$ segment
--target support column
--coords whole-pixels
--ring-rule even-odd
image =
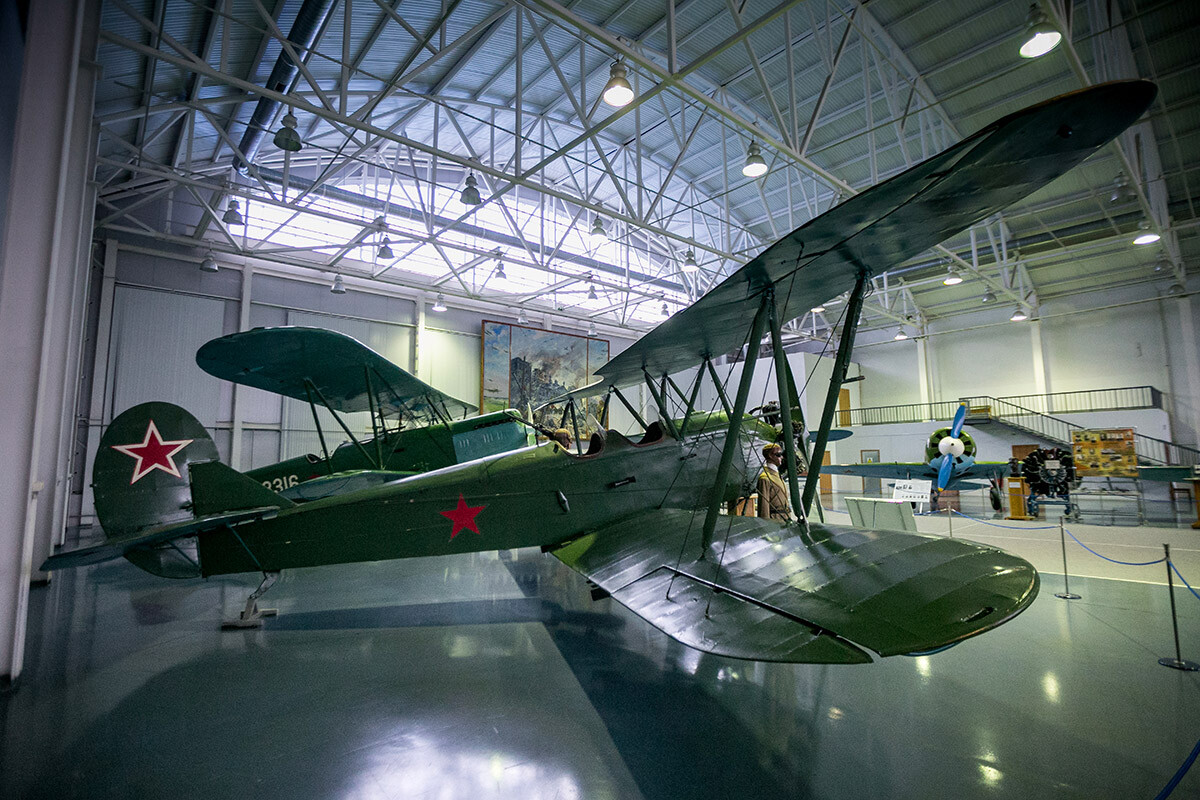
[[[245,393],[245,388],[235,381],[232,388],[232,400],[231,417],[232,423],[230,457],[230,465],[234,470],[243,471],[249,466],[243,464],[243,443],[244,431],[243,410],[241,401]],[[243,268],[239,307],[239,315],[238,332],[244,332],[250,329],[250,320],[253,268],[247,263]]]
[[[1197,337],[1200,333],[1197,329],[1192,307],[1192,298],[1188,296],[1178,298],[1178,310],[1180,322],[1181,344],[1184,363],[1184,374],[1186,375],[1187,417],[1186,421],[1192,432],[1191,446],[1200,445],[1200,347],[1197,343]],[[1176,402],[1175,407],[1180,407]],[[1200,502],[1200,496],[1196,499]]]
[[[927,406],[932,400],[932,395],[929,365],[928,342],[927,336],[921,336],[917,341],[917,363],[919,398],[920,403]]]
[[[416,307],[413,340],[412,374],[423,380],[420,369],[425,325],[425,299],[422,295],[415,300]]]
[[[29,586],[34,570],[57,538],[54,521],[61,506],[57,493],[68,488],[66,461],[60,461],[61,422],[76,396],[77,371],[66,369],[72,351],[70,314],[79,312],[78,294],[86,285],[87,264],[77,263],[82,227],[92,214],[84,208],[90,137],[92,73],[79,74],[80,51],[93,60],[98,5],[81,1],[30,4],[12,150],[0,156],[11,161],[10,186],[20,188],[6,199],[4,237],[0,252],[0,374],[5,376],[7,425],[0,427],[0,450],[14,470],[0,485],[0,677],[15,681],[22,669]]]
[[[1045,364],[1041,322],[1037,318],[1029,322],[1030,328],[1032,356],[1031,361],[1031,367],[1033,371],[1034,387],[1034,393],[1040,395],[1046,395],[1049,391],[1048,375]]]

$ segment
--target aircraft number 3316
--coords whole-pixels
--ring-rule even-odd
[[[263,481],[262,484],[267,488],[277,492],[287,488],[295,487],[299,483],[297,474],[277,477]]]

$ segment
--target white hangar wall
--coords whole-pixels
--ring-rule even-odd
[[[169,246],[108,240],[105,277],[98,301],[101,308],[93,369],[93,401],[81,492],[75,503],[76,515],[85,523],[93,521],[90,469],[102,430],[119,412],[151,399],[174,403],[188,409],[211,432],[223,462],[244,470],[321,449],[308,403],[219,380],[202,371],[195,363],[195,351],[211,338],[259,326],[298,325],[326,328],[351,335],[440,390],[473,403],[479,403],[481,372],[481,325],[484,320],[516,322],[515,316],[486,308],[452,308],[434,314],[416,291],[407,296],[360,289],[349,283],[346,295],[333,295],[325,278],[277,274],[269,265],[223,266],[216,274],[199,271],[200,253],[175,251]],[[318,410],[330,447],[346,438],[328,411]],[[343,416],[355,434],[370,434],[370,419],[363,413]],[[584,331],[531,314],[531,325],[581,335]],[[628,431],[632,418],[613,405],[613,426]],[[608,337],[613,356],[629,346],[630,340]]]
[[[1200,296],[1194,294],[1183,298],[1156,296],[1157,285],[1145,284],[1117,292],[1100,292],[1042,303],[1039,322],[1007,322],[1012,307],[996,307],[992,319],[982,315],[970,317],[971,327],[964,329],[964,318],[952,318],[932,323],[926,340],[860,342],[853,357],[862,370],[861,401],[863,407],[889,406],[988,395],[996,397],[1078,391],[1148,385],[1162,391],[1170,427],[1163,433],[1143,429],[1139,432],[1195,447],[1200,439],[1200,367],[1195,360],[1197,329],[1187,318],[1200,319]],[[928,365],[928,381],[922,392],[919,362],[924,347]]]

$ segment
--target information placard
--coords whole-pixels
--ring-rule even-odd
[[[896,480],[893,486],[893,500],[904,500],[925,503],[929,502],[932,489],[932,481],[921,479]]]
[[[1072,430],[1072,445],[1074,465],[1078,477],[1138,477],[1138,467],[1133,428],[1106,428],[1077,430]]]

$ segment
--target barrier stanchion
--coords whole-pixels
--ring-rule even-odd
[[[1175,658],[1164,657],[1157,660],[1160,665],[1184,671],[1200,671],[1200,664],[1182,659],[1181,654],[1177,621],[1173,579],[1169,545],[1165,543],[1163,544],[1167,571],[1172,623],[1174,638]]]
[[[1060,593],[1056,593],[1055,596],[1061,599],[1068,600],[1081,599],[1081,596],[1070,592],[1069,585],[1069,579],[1065,541],[1065,533],[1063,523],[1063,519],[1060,515],[1059,522],[1060,539],[1062,551],[1064,578],[1064,591]]]
[[[948,506],[947,508],[948,526],[948,538],[953,538],[953,509]]]

